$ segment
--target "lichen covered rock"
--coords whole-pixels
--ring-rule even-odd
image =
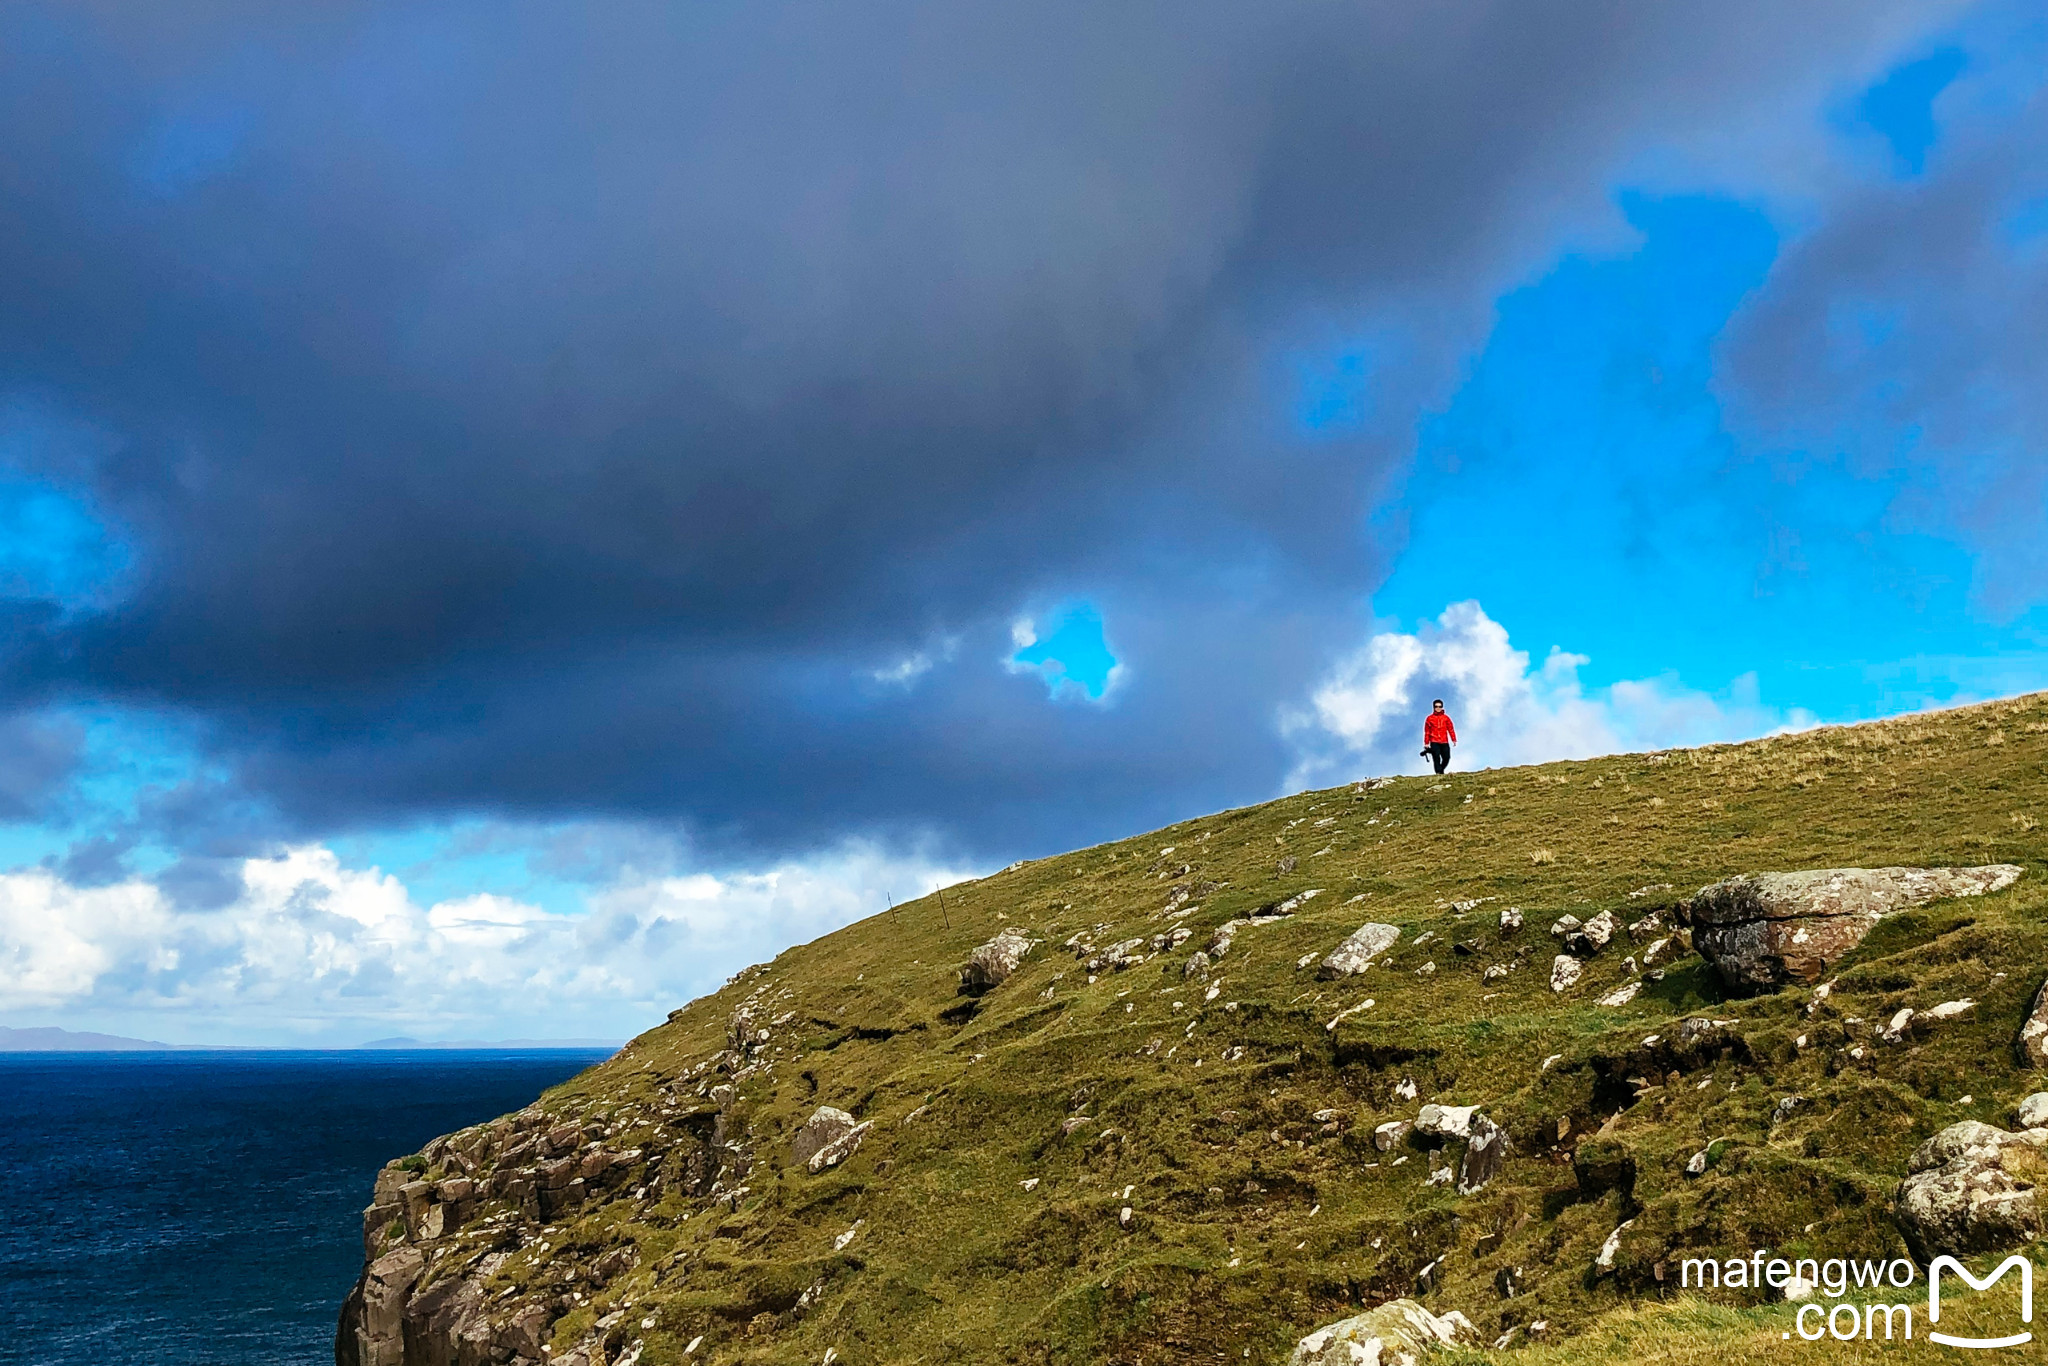
[[[2004,889],[2018,880],[2024,871],[2013,864],[1956,868],[1855,868],[1743,874],[1703,887],[1683,908],[1694,927],[1693,946],[1712,963],[1731,989],[1747,992],[1770,990],[1791,983],[1814,985],[1886,915],[1944,898],[1979,895]]]

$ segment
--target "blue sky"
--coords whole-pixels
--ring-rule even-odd
[[[0,1020],[219,1042],[626,1034],[749,961],[951,878],[1299,787],[1409,765],[1427,697],[1450,698],[1467,767],[1737,737],[2048,687],[2048,375],[2048,37],[2027,5],[1733,6],[1613,31],[1597,6],[1400,31],[1319,5],[1106,13],[816,12],[802,44],[755,16],[686,31],[636,8],[610,30],[453,2],[367,14],[7,21],[20,98],[0,99],[0,129],[17,148],[0,354],[0,950],[26,966],[0,994]],[[1023,54],[1011,24],[1067,35]]]

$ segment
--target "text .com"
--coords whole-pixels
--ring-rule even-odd
[[[1908,1259],[1778,1258],[1760,1249],[1743,1258],[1683,1260],[1680,1267],[1680,1288],[1697,1291],[1770,1289],[1797,1303],[1793,1327],[1782,1334],[1784,1340],[1907,1341],[1915,1337],[1916,1312],[1928,1341],[1942,1345],[1976,1349],[2018,1347],[2031,1342],[2033,1266],[2024,1257],[2012,1255],[1981,1277],[1954,1257],[1939,1256],[1928,1265],[1925,1297],[1918,1303],[1881,1301],[1874,1296],[1885,1290],[1911,1290],[1920,1280],[1919,1268]],[[1959,1282],[1975,1291],[1988,1291],[2012,1272],[2017,1272],[2017,1302],[2010,1313],[2012,1331],[1986,1336],[1965,1336],[1942,1332],[1940,1325],[1944,1293],[1953,1305]],[[1836,1302],[1830,1305],[1812,1299],[1816,1293]],[[1843,1298],[1856,1292],[1854,1303]]]

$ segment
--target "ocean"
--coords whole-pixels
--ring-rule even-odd
[[[330,1366],[336,1315],[361,1266],[360,1215],[382,1162],[417,1150],[430,1137],[513,1110],[606,1055],[598,1051],[207,1052],[135,1054],[0,1054],[0,1366]]]

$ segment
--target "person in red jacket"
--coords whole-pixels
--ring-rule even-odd
[[[1457,742],[1454,724],[1445,711],[1442,699],[1434,699],[1431,713],[1426,719],[1423,731],[1423,756],[1432,760],[1435,772],[1439,775],[1446,771],[1451,757],[1452,748]]]

